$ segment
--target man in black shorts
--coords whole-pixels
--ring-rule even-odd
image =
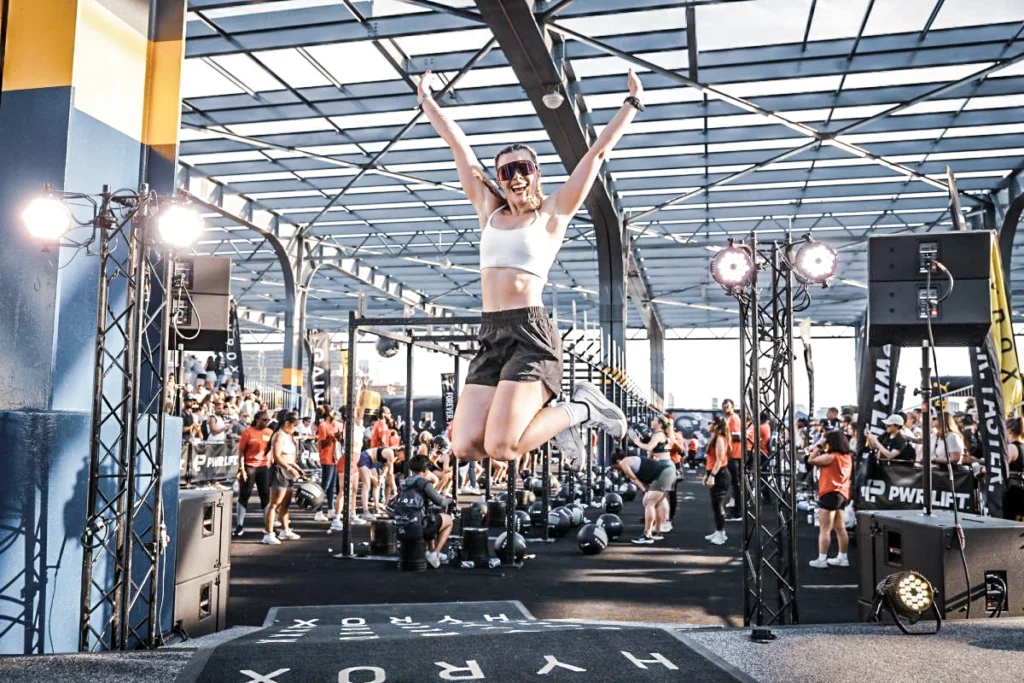
[[[452,516],[444,512],[451,503],[451,499],[441,496],[424,475],[430,462],[426,456],[416,455],[409,462],[410,476],[403,481],[394,504],[394,513],[400,539],[413,540],[419,538],[421,533],[427,547],[426,558],[431,567],[436,568],[440,566],[440,553],[447,541],[452,528]]]

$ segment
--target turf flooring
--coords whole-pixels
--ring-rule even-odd
[[[655,546],[634,546],[627,541],[641,532],[643,511],[639,501],[628,504],[621,516],[626,526],[624,536],[597,556],[583,556],[576,547],[574,532],[552,544],[530,543],[528,552],[535,555],[518,568],[472,569],[445,566],[422,573],[399,571],[395,562],[335,558],[341,550],[340,534],[327,535],[326,524],[314,522],[310,513],[295,513],[293,527],[303,538],[272,547],[259,544],[258,515],[249,515],[249,529],[242,539],[233,540],[228,625],[260,625],[273,606],[327,605],[504,600],[519,600],[538,619],[594,619],[637,622],[665,622],[702,625],[742,626],[743,576],[739,548],[740,524],[728,523],[729,541],[723,546],[712,546],[703,537],[714,530],[708,492],[692,474],[679,485],[679,503],[674,530]],[[798,520],[800,622],[805,623],[857,622],[856,547],[851,548],[851,567],[817,570],[806,566],[816,555],[817,531],[802,513]],[[354,529],[354,542],[368,540],[367,526]],[[591,520],[602,511],[587,512]]]

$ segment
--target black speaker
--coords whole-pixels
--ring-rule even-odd
[[[230,566],[230,547],[233,504],[232,490],[227,487],[215,487],[180,490],[177,532],[177,545],[175,573],[175,583],[181,583]]]
[[[174,629],[192,638],[217,632],[226,628],[230,567],[225,568],[176,584],[175,591],[173,623]]]
[[[981,345],[992,324],[990,299],[992,231],[962,231],[870,237],[868,252],[868,346],[891,344],[920,347],[922,341],[928,339],[927,322],[930,310],[935,346],[960,346]],[[940,270],[932,270],[930,288],[927,275],[929,264],[937,260],[947,268],[955,281],[951,292],[949,277]]]
[[[965,619],[968,594],[952,511],[937,511],[929,518],[920,510],[888,510],[858,513],[858,528],[861,541],[859,576],[859,599],[862,617],[869,611],[877,584],[891,573],[912,570],[922,573],[934,586],[936,604],[944,618]],[[965,553],[970,580],[971,618],[987,618],[991,616],[1016,617],[1024,616],[1024,523],[970,514],[960,514],[959,519],[965,535]]]
[[[187,256],[175,260],[171,291],[172,333],[186,350],[202,350],[219,349],[226,347],[229,328],[230,284],[232,262],[230,258],[206,256]]]

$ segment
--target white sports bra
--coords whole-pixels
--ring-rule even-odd
[[[482,234],[480,244],[480,269],[500,267],[514,268],[527,272],[547,281],[549,271],[558,250],[554,248],[538,211],[532,222],[520,228],[505,230],[493,227],[493,219],[504,207],[491,213]]]

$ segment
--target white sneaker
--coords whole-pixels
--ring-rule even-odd
[[[667,533],[673,531],[673,524],[669,521],[665,521],[659,528],[659,533]]]
[[[336,517],[331,520],[329,529],[332,531],[343,531],[344,528],[342,519],[340,517]]]
[[[838,556],[833,558],[828,558],[826,561],[829,566],[846,567],[851,566],[847,557],[842,557]]]
[[[350,515],[350,521],[352,525],[359,526],[367,525],[369,523],[364,519],[355,515]]]
[[[365,512],[360,515],[361,519],[368,521],[374,521],[377,519],[377,515],[373,513]]]
[[[268,545],[279,545],[282,541],[276,537],[273,533],[264,533],[261,543]]]
[[[327,514],[322,510],[316,512],[314,516],[314,521],[319,522],[325,522],[329,521]]]
[[[280,520],[276,520],[278,521],[275,521],[274,526],[275,529],[280,528],[282,527],[282,523]]]
[[[726,534],[723,532],[717,532],[710,540],[711,543],[715,545],[724,545],[728,539]]]
[[[572,472],[579,472],[582,468],[584,457],[584,445],[579,430],[576,426],[570,426],[557,434],[553,440],[556,445],[565,458],[566,465]]]
[[[293,531],[289,528],[285,528],[278,532],[277,537],[281,540],[297,540],[301,539],[301,536]]]
[[[479,491],[471,487],[467,486],[460,489],[460,494],[467,495],[474,495],[479,493]]]
[[[711,541],[713,539],[718,536],[719,532],[715,531],[705,536],[705,540]]]
[[[439,553],[435,551],[426,551],[426,560],[431,567],[437,569],[440,565],[440,560]]]
[[[624,414],[617,406],[607,399],[597,387],[587,382],[580,382],[575,385],[572,397],[573,402],[584,402],[590,408],[590,419],[584,423],[583,427],[597,427],[616,440],[622,439],[626,433],[627,427],[627,422]]]
[[[821,569],[826,569],[829,565],[829,561],[826,559],[816,559],[809,562],[809,565],[814,568]]]

